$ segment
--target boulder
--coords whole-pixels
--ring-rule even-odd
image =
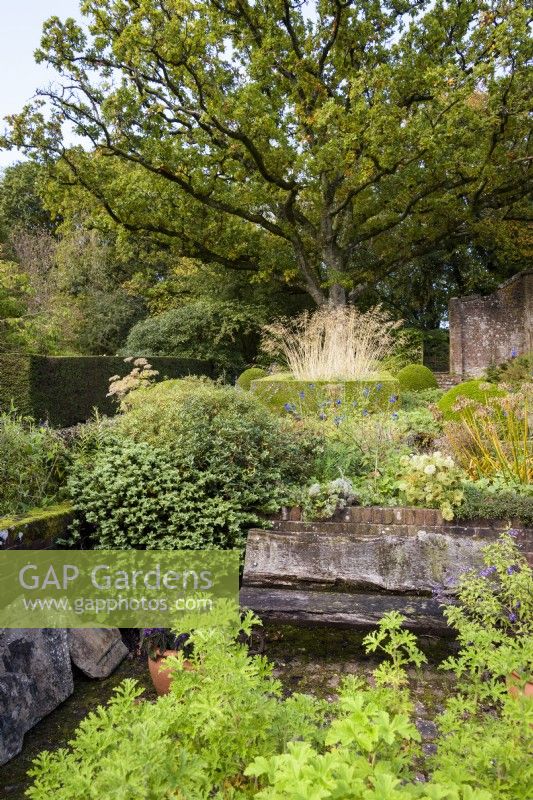
[[[72,694],[74,686],[66,631],[58,629],[0,629],[0,765],[5,763],[21,751],[25,733]]]
[[[72,662],[86,675],[91,678],[104,678],[110,675],[128,654],[128,650],[121,637],[119,630],[115,628],[106,629],[101,627],[100,629],[69,629],[68,634],[68,645]]]

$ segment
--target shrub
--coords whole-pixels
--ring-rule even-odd
[[[119,354],[125,356],[174,356],[182,358],[193,358],[214,361],[221,369],[240,371],[255,358],[258,346],[260,321],[255,307],[237,303],[227,302],[214,303],[204,300],[198,300],[139,322],[131,330],[124,346]]]
[[[439,389],[425,389],[427,390],[407,391],[402,391],[401,396],[401,406],[405,411],[409,411],[423,407],[424,408],[437,403],[444,394],[443,390]]]
[[[36,426],[32,419],[19,416],[13,413],[2,413],[0,419],[0,516],[19,514],[36,507],[52,505],[60,499],[64,486],[68,461],[67,451],[62,441],[54,431],[45,426]]]
[[[457,421],[460,417],[460,413],[454,410],[454,406],[459,398],[464,398],[476,401],[481,403],[485,403],[489,397],[504,396],[505,392],[494,385],[490,384],[483,380],[468,380],[453,387],[446,392],[444,394],[437,403],[438,408],[446,420],[453,420]]]
[[[181,381],[168,381],[130,393],[122,404],[126,411],[101,433],[95,432],[82,445],[69,484],[75,507],[80,517],[92,525],[92,534],[98,546],[165,548],[209,548],[242,547],[246,529],[261,522],[261,515],[277,510],[288,501],[312,470],[316,438],[295,429],[293,425],[268,413],[246,393],[205,381],[190,379]]]
[[[487,380],[493,383],[503,383],[517,387],[524,383],[531,382],[533,378],[533,353],[529,353],[514,357],[507,361],[497,366],[490,367],[486,372]]]
[[[533,496],[521,494],[501,486],[493,487],[485,480],[476,482],[465,481],[463,485],[463,500],[456,512],[456,517],[462,520],[481,519],[490,519],[501,520],[533,528]]]
[[[395,333],[401,324],[393,321],[379,306],[362,313],[352,306],[337,308],[327,307],[320,308],[312,314],[305,312],[291,321],[272,324],[265,327],[262,348],[274,357],[280,357],[294,379],[303,381],[363,380],[376,377],[382,368],[382,362],[393,355],[394,351],[401,346],[401,337]]]
[[[405,367],[398,372],[396,377],[399,382],[401,390],[414,391],[433,389],[438,388],[437,382],[431,370],[421,364],[412,364]]]
[[[237,386],[246,391],[249,391],[251,387],[251,382],[260,378],[266,377],[267,373],[262,369],[258,367],[251,367],[242,372],[238,378],[236,382]]]

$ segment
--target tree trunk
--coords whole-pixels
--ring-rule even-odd
[[[342,285],[338,284],[334,284],[330,287],[329,294],[329,305],[337,307],[346,305],[346,291]]]

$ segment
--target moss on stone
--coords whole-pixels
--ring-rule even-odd
[[[22,515],[0,518],[0,534],[4,534],[3,541],[10,547],[22,543],[27,547],[29,542],[35,544],[35,549],[51,546],[60,538],[66,534],[72,518],[72,506],[68,501],[45,508],[35,509]]]

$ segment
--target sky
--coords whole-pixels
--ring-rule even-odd
[[[53,15],[64,19],[70,16],[80,18],[79,7],[79,0],[0,0],[0,74],[2,78],[0,82],[0,129],[5,129],[4,116],[19,111],[40,86],[45,86],[54,80],[55,72],[44,65],[36,65],[32,54],[39,45],[43,21]],[[21,159],[22,155],[14,151],[0,151],[0,168]]]

